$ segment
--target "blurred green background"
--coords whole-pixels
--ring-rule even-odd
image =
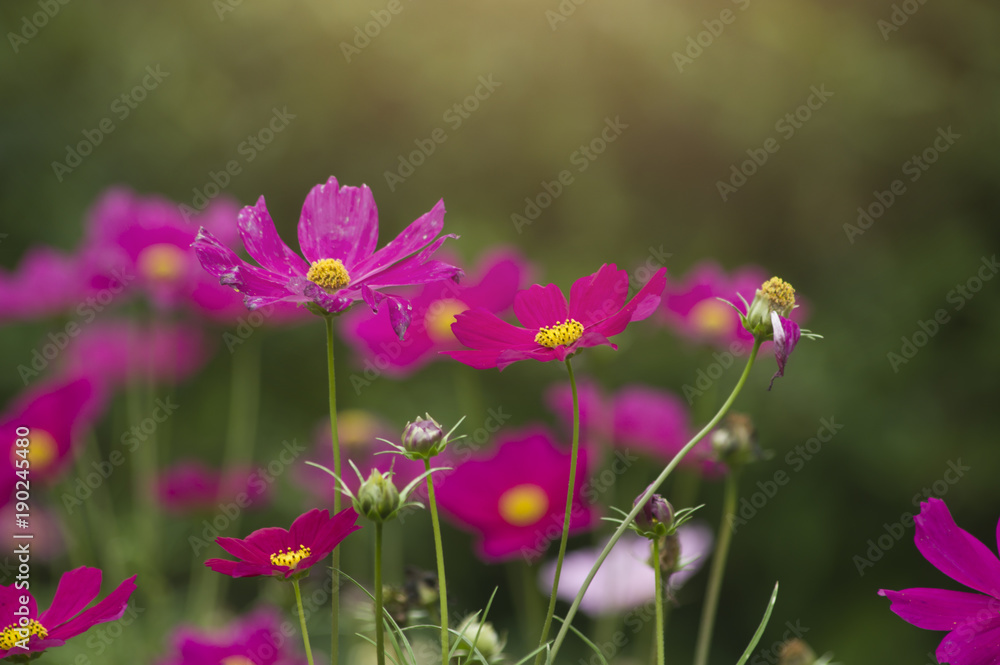
[[[734,538],[712,662],[734,663],[754,629],[775,579],[783,588],[763,647],[781,638],[784,621],[800,622],[817,653],[832,649],[843,663],[926,663],[943,634],[920,631],[891,614],[878,588],[959,587],[924,561],[912,545],[912,529],[861,576],[856,561],[905,512],[917,512],[912,497],[942,479],[952,460],[970,467],[944,496],[958,523],[992,547],[1000,504],[996,420],[1000,280],[987,281],[972,298],[948,296],[997,252],[1000,160],[1000,7],[988,2],[797,2],[661,1],[357,2],[210,0],[149,4],[110,1],[65,4],[33,35],[23,20],[40,10],[36,3],[6,2],[0,8],[6,38],[0,54],[0,265],[11,270],[32,244],[75,248],[87,209],[105,187],[119,183],[189,204],[232,159],[241,167],[224,192],[248,204],[263,194],[283,236],[291,240],[304,195],[333,174],[342,184],[370,184],[379,207],[383,241],[443,197],[447,207],[446,230],[463,236],[451,246],[469,261],[495,245],[515,245],[563,287],[607,261],[634,268],[660,247],[675,278],[708,257],[731,268],[754,263],[789,280],[811,305],[808,327],[826,336],[819,342],[803,341],[771,393],[764,391],[774,362],[766,356],[736,406],[756,417],[763,446],[777,454],[745,473],[743,496],[784,468],[792,479]],[[321,324],[268,332],[263,339],[263,394],[257,451],[288,438],[309,439],[326,406]],[[640,381],[680,392],[711,359],[647,323],[626,335],[619,353],[598,352],[581,359],[578,370],[609,388]],[[342,407],[369,407],[398,424],[429,408],[449,423],[462,413],[454,398],[454,368],[438,363],[407,384],[382,379],[358,397],[342,373]],[[179,389],[181,403],[199,404],[173,425],[180,450],[203,450],[221,438],[230,358],[221,352],[197,381]],[[481,372],[486,404],[504,406],[515,425],[552,418],[538,400],[542,387],[563,379],[559,366],[519,364],[502,373]],[[506,573],[473,564],[466,535],[448,530],[454,585],[466,608],[482,605]],[[8,399],[22,387],[15,368],[48,329],[39,323],[0,330],[4,357],[0,391]],[[667,630],[676,663],[689,659],[705,576],[691,581]],[[844,428],[796,473],[784,458],[832,416]],[[888,359],[940,308],[951,317],[912,359],[894,369]],[[52,166],[106,117],[115,127],[77,167],[57,175]],[[574,181],[527,226],[512,220],[565,169]],[[388,176],[439,127],[446,137],[402,182]],[[867,229],[848,229],[898,178],[906,189]],[[142,81],[149,67],[167,74],[126,117],[117,99]],[[594,161],[573,154],[616,119],[626,126]],[[267,126],[277,108],[295,116],[262,150],[243,143]],[[719,185],[754,154],[768,159],[723,200]],[[940,130],[958,135],[924,171],[909,161],[933,146]],[[704,516],[717,520],[722,486],[703,486]],[[517,630],[508,599],[493,618],[501,627]],[[177,529],[177,571],[188,570],[184,530]],[[465,118],[452,109],[478,90],[481,98]],[[285,524],[302,501],[294,498],[269,523]],[[816,88],[833,94],[807,111],[800,110]],[[429,568],[433,559],[429,541],[412,558]],[[249,598],[260,588],[249,582],[233,584]]]

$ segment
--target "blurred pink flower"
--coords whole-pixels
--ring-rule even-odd
[[[248,467],[219,470],[210,468],[198,460],[182,460],[162,470],[156,484],[155,493],[160,503],[166,510],[176,513],[204,512],[217,509],[219,502],[237,502],[241,507],[258,508],[268,503],[268,484],[256,478],[254,471]]]
[[[454,359],[478,369],[497,368],[501,370],[518,360],[563,361],[583,348],[604,345],[618,347],[608,339],[622,333],[630,322],[643,320],[652,314],[659,304],[666,277],[666,268],[659,269],[631,299],[627,300],[629,280],[627,271],[618,269],[614,264],[604,264],[596,273],[578,279],[572,286],[569,301],[555,283],[544,286],[534,285],[517,293],[514,303],[514,311],[522,327],[512,325],[481,307],[468,310],[458,315],[452,329],[456,337],[467,349],[445,351]]]
[[[6,542],[17,543],[19,539],[15,534],[31,533],[30,548],[32,561],[51,562],[66,551],[66,541],[59,515],[40,502],[33,500],[30,504],[29,532],[16,526],[17,513],[24,511],[18,509],[14,501],[0,509],[0,523]],[[65,494],[72,499],[73,494]]]
[[[466,278],[460,286],[451,281],[441,281],[424,286],[410,299],[413,307],[411,324],[402,340],[393,335],[388,312],[383,310],[373,315],[368,311],[356,309],[348,312],[342,319],[342,329],[346,341],[354,347],[358,354],[378,369],[392,375],[405,376],[439,358],[438,352],[463,348],[452,332],[451,325],[458,314],[470,308],[480,307],[499,316],[511,308],[515,294],[523,285],[531,271],[525,259],[515,250],[502,250],[482,258],[473,278]]]
[[[593,617],[617,614],[652,603],[655,599],[655,573],[650,564],[651,544],[649,539],[627,532],[614,546],[594,577],[581,602],[580,610]],[[701,568],[711,550],[713,541],[712,531],[708,526],[697,523],[688,523],[678,528],[676,534],[679,540],[678,570],[666,579],[668,595],[674,593]],[[567,553],[563,564],[557,596],[568,602],[573,601],[607,542],[597,547],[578,550]],[[542,566],[538,576],[539,587],[548,594],[554,582],[555,561]]]
[[[17,268],[13,272],[0,271],[0,324],[16,321],[43,318],[61,314],[82,305],[92,290],[88,285],[78,257],[65,255],[49,247],[37,246],[28,250]]]
[[[479,556],[490,563],[521,556],[532,562],[542,555],[551,540],[560,536],[566,507],[566,497],[570,468],[570,452],[559,448],[548,430],[536,426],[500,434],[496,451],[489,456],[481,456],[456,464],[453,471],[435,474],[442,479],[435,485],[439,504],[446,517],[477,533],[479,539],[476,546]],[[570,532],[579,532],[590,528],[596,519],[595,509],[579,498],[587,473],[586,450],[580,450]]]
[[[276,610],[269,608],[261,608],[246,616],[235,620],[222,630],[207,631],[201,627],[183,626],[175,629],[170,639],[174,653],[164,660],[158,661],[158,665],[261,665],[305,665],[306,659],[287,648],[291,641],[283,631],[284,620]]]

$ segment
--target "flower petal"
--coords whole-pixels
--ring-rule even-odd
[[[446,240],[459,238],[454,234],[446,234],[441,236],[418,253],[410,256],[380,271],[356,277],[352,281],[352,286],[363,283],[373,287],[405,286],[431,283],[451,279],[457,282],[465,273],[462,269],[448,263],[430,258]]]
[[[595,274],[584,276],[575,281],[571,288],[570,301],[570,315],[587,327],[607,318],[621,309],[625,302],[629,287],[627,270],[619,270],[615,264],[603,264]]]
[[[354,267],[355,279],[370,279],[376,274],[385,270],[393,264],[414,253],[432,242],[443,228],[445,210],[443,201],[439,201],[432,209],[413,222],[388,244]]]
[[[956,525],[946,505],[942,500],[933,497],[922,503],[920,513],[915,519],[916,524],[915,543],[922,555],[939,570],[961,584],[1000,599],[1000,561],[984,544]]]
[[[594,323],[593,328],[605,336],[610,337],[620,334],[631,322],[645,319],[653,313],[659,305],[662,293],[666,284],[666,268],[661,268],[648,280],[629,302],[616,312],[608,311],[609,316],[605,320]],[[627,281],[625,287],[627,292]]]
[[[98,596],[101,584],[102,574],[98,568],[81,567],[64,573],[61,577],[54,597],[50,607],[38,618],[44,626],[57,626],[67,621],[76,615]]]
[[[976,630],[969,626],[963,626],[949,633],[941,643],[936,651],[936,658],[939,662],[951,665],[996,665],[1000,656],[1000,622],[994,621]]]
[[[269,563],[269,559],[271,552],[265,552],[255,545],[244,540],[230,537],[218,537],[215,542],[225,551],[241,560],[256,563]]]
[[[371,192],[366,184],[359,187],[339,186],[336,178],[330,177],[326,183],[313,187],[305,199],[298,226],[298,236],[303,255],[310,263],[326,258],[341,259],[348,271],[371,254],[376,249],[378,233],[378,211]]]
[[[514,300],[514,312],[522,325],[530,329],[537,329],[566,321],[569,317],[569,307],[565,297],[556,284],[550,284],[545,286],[534,285],[517,293]]]
[[[784,371],[787,360],[800,338],[801,333],[798,325],[794,322],[779,315],[772,311],[771,316],[772,327],[774,332],[775,354],[778,370],[772,377],[768,390],[772,388],[774,379],[784,376]]]
[[[452,330],[459,342],[466,346],[476,350],[493,349],[504,349],[530,345],[534,345],[535,332],[523,328],[517,327],[502,320],[494,314],[483,308],[474,308],[458,314],[455,321],[452,325]]]
[[[986,617],[996,617],[1000,608],[1000,601],[982,594],[929,588],[913,588],[899,591],[880,589],[878,595],[890,598],[891,604],[890,609],[907,622],[921,629],[934,630],[953,630],[970,620],[977,620],[981,611],[986,611]]]
[[[247,252],[263,267],[280,275],[293,276],[304,276],[310,266],[281,240],[268,211],[262,195],[255,206],[244,207],[239,214],[238,223],[240,234]]]
[[[125,580],[113,591],[109,595],[92,607],[84,611],[68,622],[54,627],[48,626],[50,639],[67,640],[84,632],[96,624],[120,619],[124,613],[128,602],[136,587],[136,576],[135,575]]]

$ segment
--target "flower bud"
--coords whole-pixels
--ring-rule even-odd
[[[392,518],[401,506],[400,494],[391,479],[391,475],[383,476],[377,469],[373,469],[368,479],[363,482],[359,489],[354,503],[356,511],[373,522],[380,523]]]
[[[659,536],[664,534],[673,525],[674,511],[670,503],[658,494],[653,494],[645,504],[635,518],[635,525],[641,531]],[[639,495],[634,501],[633,506],[638,505],[643,495]],[[659,528],[659,525],[664,525],[664,528]]]
[[[802,639],[795,638],[784,643],[781,648],[778,661],[779,665],[813,665],[817,659],[816,655],[806,643]]]
[[[757,441],[757,434],[751,418],[745,414],[733,412],[727,415],[720,426],[711,434],[711,443],[717,459],[730,465],[739,466],[760,459],[761,454]]]
[[[773,325],[772,312],[776,313],[781,317],[787,317],[795,305],[795,291],[791,285],[777,277],[772,277],[761,286],[750,305],[746,317],[748,330],[756,336],[763,336],[766,340],[773,334]]]
[[[652,565],[659,565],[664,579],[666,579],[675,572],[677,572],[681,553],[680,548],[680,540],[678,535],[675,533],[662,537],[659,543],[659,562],[651,562]]]
[[[479,622],[476,615],[470,615],[463,620],[457,629],[462,635],[455,648],[458,653],[465,655],[479,653],[489,663],[496,663],[501,661],[503,657],[502,652],[507,641],[500,638],[490,622]]]
[[[436,454],[435,447],[444,439],[445,433],[433,419],[419,419],[406,425],[402,435],[402,446],[409,452],[416,453],[422,456]]]

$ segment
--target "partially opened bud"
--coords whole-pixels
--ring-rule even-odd
[[[653,494],[645,504],[635,518],[635,526],[648,537],[660,537],[666,534],[673,524],[674,518],[674,510],[670,503],[659,494]],[[634,501],[633,506],[638,505],[643,496],[639,495]]]
[[[409,452],[425,455],[432,453],[437,445],[444,439],[445,433],[433,419],[422,419],[407,424],[402,435],[402,446]]]

